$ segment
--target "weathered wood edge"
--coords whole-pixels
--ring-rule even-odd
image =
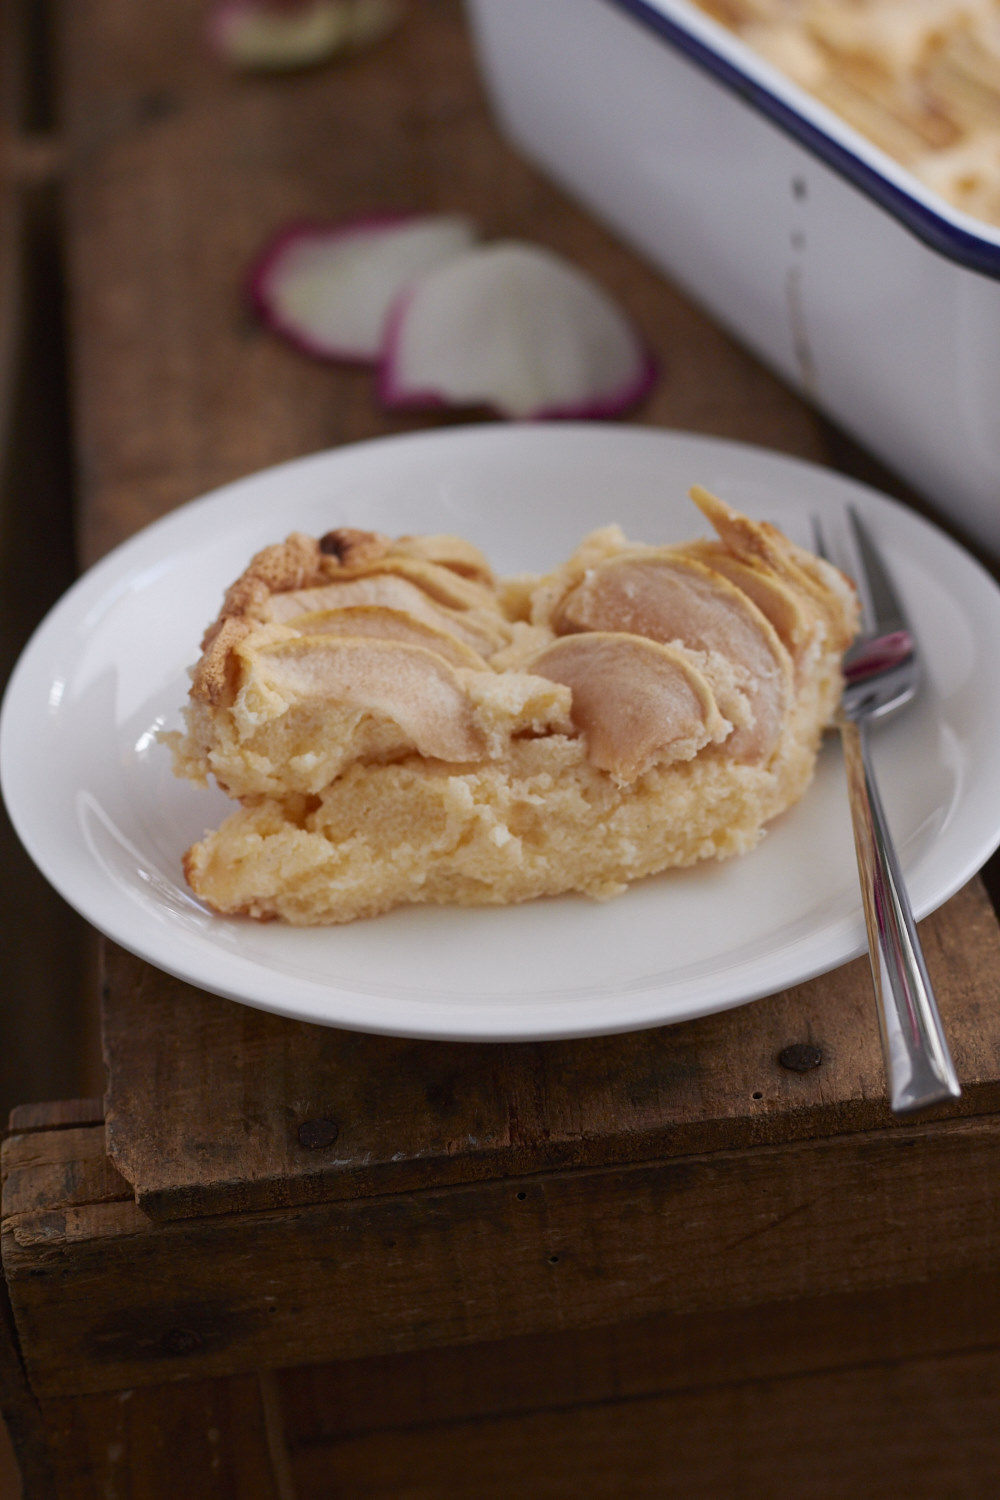
[[[82,1126],[104,1124],[104,1107],[102,1098],[86,1098],[36,1102],[18,1105],[11,1110],[8,1118],[7,1135],[22,1135],[34,1132],[76,1128]]]
[[[1000,1225],[994,1189],[1000,1158],[1000,1120],[990,1119],[931,1124],[633,1166],[589,1169],[257,1214],[154,1223],[129,1200],[41,1206],[4,1221],[4,1268],[31,1383],[38,1396],[54,1396],[144,1385],[191,1374],[212,1375],[615,1323],[657,1314],[717,1310],[993,1271],[1000,1252]]]
[[[55,1500],[54,1480],[48,1454],[48,1445],[42,1412],[28,1377],[6,1278],[0,1274],[0,1417],[6,1424],[24,1482],[30,1484],[30,1500]],[[0,1195],[6,1187],[5,1174],[0,1166]]]
[[[552,1171],[651,1161],[899,1126],[885,1100],[867,959],[838,972],[835,1007],[825,992],[830,976],[721,1017],[665,1030],[656,1048],[648,1038],[642,1046],[646,1103],[630,1099],[633,1037],[488,1050],[418,1044],[409,1048],[246,1012],[193,991],[169,989],[129,954],[112,951],[116,996],[132,983],[143,995],[104,1023],[109,1082],[106,1130],[109,1157],[134,1189],[139,1207],[157,1220],[288,1207]],[[940,1001],[953,1023],[953,1044],[963,1083],[962,1099],[925,1112],[922,1121],[980,1117],[1000,1110],[1000,1088],[991,1041],[1000,1011],[982,991],[984,977],[1000,959],[1000,926],[978,878],[921,925],[930,961],[950,975]],[[224,1077],[216,1090],[157,1043],[173,1026],[177,1006],[196,1055],[243,1055],[246,1028],[256,1065],[239,1076],[239,1115],[255,1121],[252,1138],[234,1125],[236,1107]],[[791,1034],[824,1037],[844,1054],[828,1078],[826,1066],[802,1074],[786,1070],[778,1053]],[[359,1099],[372,1099],[407,1123],[400,1134],[380,1128],[378,1112],[350,1119]],[[147,1019],[146,1049],[137,1055],[126,1017],[138,1008]],[[332,1127],[306,1144],[297,1133],[303,1122]],[[453,1091],[458,1095],[449,1112],[433,1102]],[[193,1135],[182,1130],[188,1110],[198,1125]],[[735,1051],[731,1076],[715,1076]],[[859,1037],[857,1059],[848,1048]]]
[[[5,1279],[0,1278],[0,1419],[5,1423],[24,1479],[31,1479],[30,1500],[55,1500],[55,1493],[42,1412],[37,1399],[30,1386],[18,1339],[15,1320]]]
[[[2,1150],[3,1172],[3,1217],[7,1218],[27,1212],[47,1212],[73,1206],[134,1200],[131,1188],[115,1169],[103,1150],[103,1130],[97,1125],[59,1128],[49,1132],[35,1131],[6,1137]]]
[[[494,1344],[462,1345],[280,1371],[278,1377],[286,1411],[286,1432],[291,1446],[458,1420],[489,1420],[530,1410],[536,1411],[806,1377],[838,1370],[891,1369],[914,1359],[945,1360],[949,1355],[996,1351],[1000,1342],[1000,1270],[994,1272],[859,1293],[831,1294],[709,1313],[658,1316],[584,1331],[528,1335]]]
[[[683,1161],[709,1153],[755,1149],[764,1145],[794,1144],[871,1131],[871,1115],[860,1100],[856,1109],[832,1106],[785,1117],[781,1134],[761,1131],[735,1148],[724,1123],[716,1122],[688,1131],[682,1128],[620,1137],[607,1142],[578,1142],[533,1149],[518,1146],[471,1156],[381,1163],[349,1176],[337,1168],[315,1170],[304,1176],[266,1175],[252,1181],[236,1178],[147,1190],[132,1185],[137,1206],[156,1223],[239,1213],[254,1213],[418,1192],[435,1187],[503,1181],[562,1171],[580,1171],[662,1161],[667,1147],[670,1161]],[[1000,1112],[1000,1083],[965,1088],[960,1109],[949,1105],[925,1113],[922,1118],[940,1123],[990,1117]],[[903,1127],[889,1115],[882,1127],[891,1131]]]

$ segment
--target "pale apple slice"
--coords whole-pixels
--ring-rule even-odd
[[[317,357],[353,363],[375,363],[381,356],[388,313],[399,294],[411,281],[467,249],[475,242],[473,221],[461,214],[398,215],[386,214],[336,224],[298,223],[285,227],[266,247],[249,274],[250,299],[264,322],[299,348]]]
[[[759,562],[735,557],[718,541],[692,542],[686,549],[687,553],[724,577],[748,597],[770,622],[797,665],[805,661],[816,634],[816,613],[804,605],[801,594]]]
[[[494,583],[494,575],[490,563],[480,548],[463,538],[449,534],[431,534],[427,535],[406,535],[396,538],[391,544],[391,556],[401,555],[431,562],[448,568],[462,576],[489,585]]]
[[[474,670],[487,671],[487,663],[484,657],[450,631],[437,625],[419,621],[406,611],[373,605],[357,605],[308,613],[287,623],[302,636],[370,637],[424,647],[438,654],[454,666]]]
[[[345,566],[336,576],[346,579],[355,577],[388,574],[409,580],[420,588],[435,602],[452,609],[495,609],[495,597],[491,588],[476,578],[464,576],[450,567],[416,556],[390,554],[358,567]]]
[[[483,739],[474,726],[471,704],[455,671],[440,655],[417,645],[371,638],[353,638],[322,635],[268,643],[253,653],[259,687],[287,702],[322,700],[342,708],[352,708],[389,721],[398,728],[404,741],[425,757],[454,762],[479,760],[484,752]]]
[[[832,564],[797,546],[771,523],[756,521],[733,508],[700,485],[689,490],[691,498],[715,529],[723,544],[733,555],[752,565],[761,565],[786,582],[814,605],[825,626],[830,645],[842,651],[849,645],[857,626],[857,592],[852,582]]]
[[[790,658],[771,624],[749,598],[720,575],[697,561],[665,550],[660,553],[627,552],[597,565],[568,593],[555,613],[553,624],[558,633],[583,630],[624,631],[664,643],[675,643],[705,655],[704,669],[724,713],[737,725],[726,748],[735,760],[766,762],[780,736],[791,699],[792,669]],[[742,696],[749,710],[741,715],[736,700]]]
[[[571,720],[586,738],[588,760],[621,784],[632,783],[654,765],[692,759],[706,744],[723,740],[733,728],[721,714],[708,680],[680,650],[636,635],[596,631],[563,637],[530,662],[530,671],[571,687]]]
[[[388,320],[384,358],[380,372],[380,396],[387,407],[484,405],[507,418],[614,416],[637,403],[655,381],[655,364],[632,324],[609,295],[593,279],[552,251],[515,240],[470,249],[417,279],[401,295]]]
[[[316,587],[272,595],[268,602],[267,620],[290,624],[298,630],[300,617],[318,612],[368,606],[401,611],[419,623],[449,632],[481,655],[488,656],[508,642],[511,631],[495,612],[454,609],[435,603],[426,592],[411,580],[391,572],[342,580]]]
[[[422,591],[427,598],[450,609],[494,608],[494,595],[488,587],[474,579],[464,577],[451,569],[416,557],[386,556],[354,566],[347,565],[328,575],[331,584],[317,587],[340,587],[343,583],[381,576],[395,577],[408,582]],[[300,594],[300,590],[290,590],[289,593]]]

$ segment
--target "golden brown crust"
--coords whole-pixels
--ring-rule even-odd
[[[468,608],[485,603],[492,604],[493,576],[483,553],[462,538],[446,536],[403,536],[394,541],[381,533],[340,526],[316,538],[294,531],[281,543],[272,544],[258,552],[226,592],[219,614],[206,630],[200,647],[207,652],[218,639],[222,622],[230,618],[268,619],[268,603],[274,595],[319,587],[323,584],[382,571],[415,578],[432,596],[453,607]]]
[[[342,526],[325,533],[318,541],[318,550],[324,559],[329,559],[346,567],[365,566],[385,554],[391,545],[389,539],[381,534]]]
[[[203,651],[215,639],[221,622],[230,617],[265,618],[268,600],[275,594],[319,586],[344,570],[363,569],[385,555],[391,545],[389,539],[377,533],[350,528],[337,528],[318,538],[294,531],[283,542],[270,545],[258,552],[226,592],[219,615],[206,632],[202,645]]]
[[[262,582],[271,592],[279,592],[294,588],[309,586],[321,578],[322,570],[320,547],[317,539],[295,531],[284,542],[270,545],[254,556],[241,578]]]
[[[252,631],[251,622],[242,616],[232,615],[216,622],[206,637],[202,656],[195,669],[190,694],[192,699],[217,707],[231,700],[233,694],[235,665],[233,655],[234,647]]]

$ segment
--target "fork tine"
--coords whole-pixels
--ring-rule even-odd
[[[879,636],[909,630],[905,614],[893,584],[867,527],[853,506],[848,506],[848,512],[859,568],[858,583],[866,609],[866,627],[871,633]]]
[[[822,560],[827,562],[831,561],[829,551],[826,545],[821,523],[818,517],[814,513],[811,517],[812,545],[812,550]]]

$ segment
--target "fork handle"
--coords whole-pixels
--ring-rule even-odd
[[[959,1095],[961,1091],[943,1031],[901,871],[876,784],[864,726],[841,715],[840,724],[873,979],[891,1108],[896,1113],[908,1113]]]

